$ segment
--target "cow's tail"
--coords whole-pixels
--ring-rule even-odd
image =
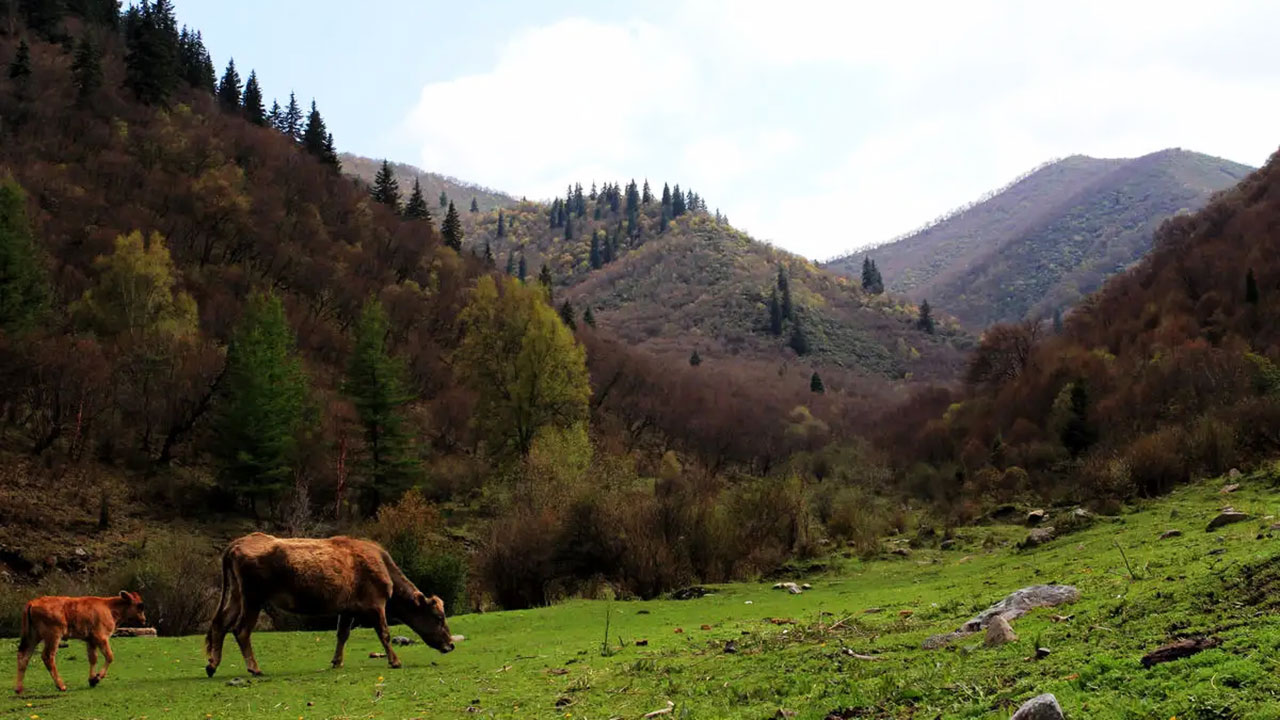
[[[32,609],[32,603],[28,602],[25,606],[21,619],[21,623],[19,649],[19,653],[26,653],[30,651],[35,647],[36,641],[34,630],[34,624],[31,619]]]
[[[238,615],[230,605],[229,600],[236,594],[233,585],[235,578],[232,565],[231,548],[229,548],[222,554],[221,563],[221,592],[219,602],[209,630],[206,636],[205,645],[206,655],[212,653],[215,641],[221,641],[220,637],[215,639],[215,634],[220,634],[219,629],[224,630],[233,625],[234,618]]]

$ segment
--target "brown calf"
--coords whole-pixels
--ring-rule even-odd
[[[145,624],[143,600],[138,593],[122,591],[118,597],[71,597],[49,596],[37,598],[27,603],[23,612],[17,662],[16,694],[24,691],[23,680],[30,658],[38,644],[44,643],[42,658],[58,689],[65,692],[68,688],[59,675],[54,658],[60,642],[64,637],[86,640],[89,665],[89,685],[93,687],[106,677],[108,669],[114,658],[109,639],[119,623]],[[99,648],[103,653],[105,661],[101,672],[95,672]]]

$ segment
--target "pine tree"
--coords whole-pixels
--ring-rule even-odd
[[[670,187],[664,182],[663,195],[662,193],[661,203],[664,208],[670,208],[672,201]]]
[[[20,0],[15,4],[20,11],[28,28],[50,42],[56,42],[64,38],[61,28],[64,11],[63,2],[59,0]],[[13,12],[0,3],[0,10],[6,14]]]
[[[241,93],[242,89],[240,77],[235,67],[234,59],[230,59],[218,87],[217,96],[220,107],[226,112],[238,112],[241,107]]]
[[[659,226],[659,234],[665,233],[669,225],[670,217],[670,210],[664,205],[661,210]]]
[[[1245,299],[1248,304],[1257,306],[1259,299],[1259,290],[1253,270],[1249,269],[1246,276],[1246,284]]]
[[[590,266],[594,269],[598,269],[602,266],[603,262],[600,249],[599,232],[595,230],[592,234],[589,258]]]
[[[423,220],[430,221],[431,219],[429,208],[421,189],[420,180],[415,176],[413,189],[409,199],[404,208],[404,216],[409,219],[414,220]]]
[[[781,336],[785,317],[777,288],[775,287],[772,292],[769,304],[769,325],[770,333],[776,336]]]
[[[692,352],[690,356],[688,361],[689,365],[693,367],[697,367],[701,365],[702,360],[696,348]]]
[[[597,187],[595,182],[593,181],[588,195],[588,199],[592,201],[596,201],[598,197]]]
[[[547,304],[553,306],[554,293],[553,288],[553,280],[551,271],[548,265],[544,263],[541,267],[538,280],[544,292]]]
[[[242,102],[245,119],[251,123],[260,126],[267,126],[267,117],[263,102],[263,96],[255,71],[251,71],[250,75],[245,85]]]
[[[27,216],[26,195],[23,189],[12,177],[0,176],[0,330],[11,335],[35,328],[48,307],[51,294],[48,273],[41,260]]]
[[[72,72],[73,80],[77,90],[77,102],[82,105],[87,103],[102,85],[103,75],[99,53],[87,31],[81,38],[78,44],[72,66]]]
[[[1062,430],[1061,440],[1063,445],[1073,457],[1078,457],[1097,441],[1097,430],[1089,420],[1089,398],[1085,381],[1081,380],[1072,384],[1070,392],[1069,416]]]
[[[277,129],[284,134],[297,142],[301,142],[303,133],[303,119],[302,112],[297,102],[295,93],[291,91],[289,101],[283,114],[281,124]]]
[[[8,73],[9,78],[16,83],[24,83],[31,77],[32,71],[30,49],[25,39],[20,41],[14,59],[9,66]]]
[[[304,149],[323,162],[336,168],[339,162],[333,143],[332,135],[327,132],[324,121],[313,99],[301,142]]]
[[[645,205],[651,204],[653,197],[647,177],[643,183],[641,202]]]
[[[1062,312],[1061,308],[1054,308],[1052,323],[1054,334],[1060,334],[1063,332],[1064,326]]]
[[[565,240],[569,241],[573,239],[573,224],[571,216],[567,216],[565,219],[563,235]]]
[[[596,327],[596,323],[592,309],[588,305],[583,314],[583,322],[589,327],[594,328]]]
[[[308,381],[295,349],[296,341],[279,298],[271,295],[256,295],[250,299],[244,318],[238,327],[228,348],[225,375],[215,407],[214,428],[214,453],[219,462],[219,477],[225,489],[237,497],[246,498],[256,514],[259,501],[274,499],[291,482],[297,462],[297,440],[303,429],[307,409]]]
[[[560,317],[562,321],[571,331],[576,332],[577,327],[574,310],[570,302],[566,299],[561,306],[559,312]]]
[[[812,393],[822,394],[825,393],[825,387],[822,380],[816,371],[812,373],[810,383],[810,389]]]
[[[179,34],[170,0],[157,0],[131,8],[126,25],[126,85],[142,103],[155,105],[165,105],[177,86],[179,79]]]
[[[179,36],[177,47],[177,73],[179,78],[194,88],[213,94],[217,92],[217,78],[210,54],[205,46],[200,31],[191,32],[184,26]]]
[[[527,265],[525,257],[521,255],[518,265],[518,270],[517,279],[523,283],[527,277]]]
[[[283,119],[283,110],[277,100],[273,100],[273,104],[267,115],[267,125],[274,129],[279,130]]]
[[[514,276],[516,271],[514,251],[512,248],[508,254],[505,269],[505,274],[509,276]]]
[[[323,152],[321,158],[322,162],[332,167],[335,172],[340,172],[341,164],[335,145],[333,134],[330,132],[326,134]]]
[[[446,208],[449,202],[445,191],[441,190],[439,197],[439,208]]]
[[[671,196],[672,218],[677,218],[684,214],[687,210],[685,195],[681,191],[678,184],[673,187]]]
[[[924,300],[919,308],[919,315],[916,324],[919,329],[932,335],[935,331],[935,322],[932,316],[931,307],[926,299]]]
[[[401,208],[401,198],[398,181],[388,160],[384,160],[375,177],[370,193],[373,200],[390,208],[399,214]]]
[[[784,319],[792,319],[794,316],[791,293],[789,287],[789,277],[786,268],[780,263],[777,272],[777,287],[779,291],[781,300],[781,311]]]
[[[461,253],[463,238],[464,236],[459,215],[453,203],[450,201],[447,212],[441,227],[441,233],[445,244],[457,252]]]
[[[479,209],[477,199],[473,196],[470,207],[470,213],[478,213]]]
[[[808,354],[810,350],[809,342],[802,323],[797,320],[792,323],[792,332],[788,344],[800,357]]]
[[[343,388],[356,410],[364,442],[355,465],[361,480],[366,512],[372,512],[381,503],[399,495],[410,486],[419,471],[403,408],[416,397],[408,388],[407,367],[403,359],[391,354],[387,346],[389,323],[385,310],[375,298],[365,304],[354,330],[355,345]]]
[[[496,235],[499,239],[505,237],[506,232],[504,215],[503,211],[499,209],[496,231]]]
[[[489,241],[486,240],[484,248],[484,252],[482,257],[486,267],[492,269],[495,265],[495,259]]]

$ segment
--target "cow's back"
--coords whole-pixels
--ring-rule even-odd
[[[60,636],[81,639],[87,639],[104,629],[109,633],[115,629],[115,621],[104,598],[87,597],[44,596],[30,601],[23,610],[36,632],[41,634],[50,629],[56,630]]]
[[[381,548],[374,543],[342,536],[324,539],[278,538],[261,533],[255,533],[234,541],[227,550],[244,590],[283,610],[303,614],[326,614],[359,609],[368,609],[385,603],[392,590],[391,578],[383,561]]]

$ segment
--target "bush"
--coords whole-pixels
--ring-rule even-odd
[[[1186,440],[1185,434],[1176,428],[1168,428],[1140,437],[1131,444],[1125,454],[1136,492],[1149,497],[1166,493],[1178,484],[1187,482],[1190,478],[1189,463],[1184,455]]]
[[[438,532],[442,524],[437,511],[417,490],[409,490],[395,505],[385,505],[379,510],[375,520],[365,529],[367,535],[382,544],[409,580],[423,592],[439,596],[450,613],[457,614],[465,605],[465,595],[468,569],[465,557],[450,545]]]
[[[549,583],[558,575],[555,560],[557,539],[560,533],[560,523],[556,513],[549,509],[539,510],[517,510],[490,525],[489,535],[474,558],[478,600],[482,592],[505,609],[527,608],[547,604]]]
[[[849,544],[861,557],[872,557],[879,551],[881,539],[890,532],[889,514],[881,505],[859,488],[841,488],[831,499],[827,509],[826,527],[832,539]]]
[[[160,635],[189,635],[204,630],[219,597],[221,580],[220,565],[214,552],[205,542],[191,535],[176,532],[149,535],[136,550],[134,558],[126,562],[112,587],[116,590],[138,591],[143,597],[147,608],[147,619]]]

